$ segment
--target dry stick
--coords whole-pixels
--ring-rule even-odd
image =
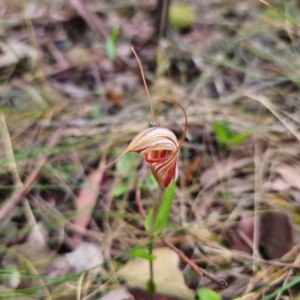
[[[14,206],[18,204],[29,192],[32,187],[33,184],[36,180],[38,176],[40,171],[47,161],[47,155],[42,155],[38,160],[36,164],[34,169],[27,178],[22,187],[16,190],[15,191],[12,196],[3,206],[0,210],[0,219],[4,218]],[[57,130],[51,135],[47,144],[47,147],[53,147],[58,141],[61,134],[61,128]]]
[[[254,214],[253,235],[253,245],[252,249],[253,253],[252,252],[253,257],[259,257],[259,245],[261,222],[261,218],[258,212],[262,201],[261,200],[262,191],[261,186],[262,178],[261,165],[262,163],[261,150],[258,144],[259,143],[257,140],[254,147],[255,151],[254,159],[255,171],[255,180],[254,209]],[[255,266],[252,266],[253,271],[255,270]]]
[[[157,37],[157,44],[156,61],[157,65],[156,70],[156,76],[157,76],[161,75],[159,73],[161,69],[162,56],[163,52],[161,42],[162,39],[166,33],[167,29],[167,22],[170,3],[170,0],[158,0],[156,9],[157,23],[156,33]]]
[[[155,36],[157,39],[157,44],[159,45],[160,42],[163,37],[166,33],[167,29],[168,13],[169,12],[170,0],[158,0],[157,3],[155,10],[156,21]]]
[[[165,238],[162,238],[162,239],[167,246],[171,249],[178,255],[188,264],[197,272],[199,276],[205,276],[217,284],[219,288],[223,289],[227,287],[228,286],[227,282],[223,279],[218,278],[210,273],[201,268],[186,256],[181,250],[176,247]]]
[[[146,218],[146,214],[141,201],[141,193],[139,184],[137,190],[136,188],[136,192],[135,195],[136,193],[137,204],[139,212],[144,219]]]
[[[6,157],[9,159],[8,164],[13,176],[16,189],[20,189],[23,185],[18,170],[16,161],[9,131],[6,122],[4,113],[0,113],[0,128],[1,130],[0,134],[0,138],[2,135],[2,143]],[[38,240],[39,243],[45,244],[44,240],[40,231],[37,225],[36,219],[32,211],[28,200],[24,197],[23,203],[26,217],[28,223],[28,227],[32,227],[31,232],[34,232],[35,236]],[[45,286],[45,291],[51,299],[49,292]],[[41,278],[41,282],[45,285],[45,284]],[[36,268],[35,270],[37,275]]]
[[[163,242],[172,250],[183,260],[195,270],[199,276],[205,276],[217,284],[219,288],[225,288],[228,286],[227,282],[223,279],[218,278],[200,267],[196,264],[184,254],[181,250],[176,247],[169,241],[165,238],[162,238]],[[140,196],[140,194],[135,194],[140,197],[136,197],[137,207],[138,205],[140,213],[144,219],[145,217],[146,219],[146,214],[143,208],[142,202]]]
[[[5,155],[9,161],[8,162],[8,168],[11,170],[14,182],[15,185],[17,189],[21,187],[23,184],[21,180],[19,175],[14,153],[12,144],[9,132],[7,126],[4,114],[0,112],[0,128],[1,130],[0,135],[2,138],[2,147],[3,145]],[[33,214],[27,199],[25,199],[24,202],[25,214],[28,222],[32,225],[36,224],[34,215]],[[41,236],[40,235],[42,243],[44,241],[43,240]]]
[[[233,254],[237,256],[242,257],[249,260],[268,265],[270,265],[284,268],[288,268],[299,269],[300,271],[300,264],[290,263],[286,263],[278,261],[273,261],[265,260],[260,258],[256,258],[251,255],[241,251],[237,250],[230,250],[226,249],[221,246],[218,246],[214,245],[209,241],[207,241],[206,245],[211,249],[215,251],[215,253],[226,253]],[[297,253],[299,252],[297,249]]]
[[[231,252],[238,256],[242,257],[249,260],[264,264],[273,266],[296,269],[300,270],[300,264],[288,263],[281,262],[275,261],[270,261],[258,258],[256,258],[240,251],[235,250]]]

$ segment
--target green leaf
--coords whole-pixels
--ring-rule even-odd
[[[200,299],[201,300],[222,300],[221,296],[219,294],[212,290],[207,288],[201,288],[197,290],[197,294]]]
[[[112,37],[110,36],[109,36],[106,41],[106,49],[107,55],[110,60],[115,60],[117,58],[116,43],[114,42]]]
[[[220,122],[214,121],[213,124],[214,133],[215,133],[217,141],[219,145],[233,146],[241,144],[244,140],[248,138],[251,134],[250,132],[245,132],[240,134],[236,134],[236,135],[232,133],[230,126],[227,122]]]
[[[110,60],[115,60],[117,57],[117,51],[116,49],[119,36],[119,32],[117,28],[116,27],[112,27],[110,31],[110,34],[106,41],[106,49],[107,55]]]
[[[230,141],[230,145],[238,145],[240,144],[250,136],[250,133],[246,132],[236,135],[233,135],[235,136],[231,137]]]
[[[136,248],[131,250],[127,253],[133,257],[143,258],[148,260],[151,261],[155,260],[156,258],[156,256],[152,254],[149,254],[148,250],[143,248]]]
[[[215,133],[217,141],[219,145],[228,145],[228,143],[231,139],[232,137],[232,133],[229,124],[215,121],[213,123],[214,134]]]
[[[166,189],[165,195],[160,207],[159,208],[156,219],[154,229],[154,234],[158,234],[162,232],[162,231],[165,227],[167,223],[168,219],[171,209],[174,197],[175,191],[176,183],[173,183],[171,186]],[[148,232],[150,231],[152,215],[153,213],[153,207],[148,214],[146,218],[145,225],[145,227]]]
[[[111,30],[110,35],[114,43],[116,44],[118,40],[119,36],[119,32],[117,28],[115,27],[114,26]]]
[[[117,186],[114,190],[113,195],[116,197],[118,197],[125,194],[128,190],[128,185],[124,184],[121,184]]]

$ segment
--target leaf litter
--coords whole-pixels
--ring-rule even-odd
[[[179,160],[180,174],[170,218],[162,235],[200,267],[227,281],[229,287],[221,291],[205,277],[201,277],[184,261],[158,239],[154,243],[158,256],[155,262],[159,292],[156,299],[193,299],[199,288],[212,288],[224,299],[296,299],[299,294],[300,193],[299,178],[299,93],[298,81],[299,31],[262,3],[244,1],[238,5],[232,5],[232,1],[188,2],[199,17],[186,28],[168,28],[166,36],[158,44],[156,28],[157,18],[156,3],[96,1],[90,0],[21,2],[4,0],[0,5],[1,22],[0,65],[1,113],[4,117],[1,124],[0,177],[1,298],[8,299],[124,299],[148,297],[145,288],[148,271],[146,261],[130,258],[127,252],[135,247],[143,247],[148,240],[140,208],[148,212],[152,206],[153,187],[147,169],[143,170],[139,159],[95,175],[97,167],[116,158],[138,132],[149,125],[149,110],[138,68],[129,49],[134,46],[142,61],[152,96],[170,97],[179,102],[187,111],[189,127]],[[184,121],[175,107],[155,104],[159,123],[181,136]],[[272,5],[293,19],[300,9],[296,4],[273,1]],[[108,50],[115,55],[111,57],[106,46],[112,31],[116,34]],[[135,201],[140,198],[142,206]]]

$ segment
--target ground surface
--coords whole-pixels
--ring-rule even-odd
[[[188,118],[188,130],[179,158],[179,176],[169,222],[161,235],[200,267],[228,283],[228,288],[221,290],[206,277],[200,278],[193,268],[181,259],[159,238],[155,239],[156,256],[156,277],[158,289],[173,296],[157,295],[156,299],[189,299],[200,286],[215,290],[225,299],[299,299],[300,188],[299,143],[300,138],[299,81],[300,57],[299,28],[266,5],[256,1],[185,1],[186,7],[178,9],[187,21],[178,20],[178,10],[172,13],[173,27],[169,26],[166,35],[158,42],[157,25],[165,19],[159,18],[155,1],[51,1],[4,0],[0,4],[0,90],[0,126],[1,130],[0,179],[1,299],[149,299],[144,290],[143,274],[148,274],[148,266],[131,261],[127,251],[138,246],[146,245],[149,237],[144,227],[143,210],[149,212],[157,186],[141,155],[130,153],[112,167],[101,173],[93,173],[119,156],[138,132],[149,126],[150,110],[137,62],[129,47],[134,46],[142,62],[158,122],[181,138],[184,127],[184,116],[177,107],[156,101],[158,96],[174,99],[185,108]],[[297,1],[275,2],[270,3],[296,23],[300,23]],[[174,22],[187,24],[187,28],[174,28]]]

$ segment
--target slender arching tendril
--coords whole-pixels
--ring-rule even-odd
[[[186,136],[187,129],[188,125],[187,115],[185,110],[182,105],[177,102],[174,100],[161,97],[157,98],[161,101],[168,102],[177,106],[181,109],[184,114],[185,120],[185,127],[183,135],[175,152],[176,155],[179,151],[183,143]]]
[[[131,49],[134,54],[136,58],[140,68],[141,74],[145,88],[148,98],[151,111],[151,119],[153,123],[155,121],[153,109],[152,103],[150,95],[145,78],[142,66],[138,56],[133,47],[131,47]]]

